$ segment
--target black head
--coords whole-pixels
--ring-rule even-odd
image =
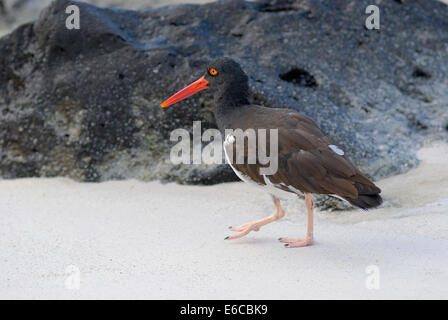
[[[218,58],[209,63],[205,77],[205,78],[209,83],[209,88],[216,91],[224,87],[239,85],[248,83],[248,77],[237,62],[229,58],[224,57],[222,58]]]
[[[223,57],[215,59],[208,64],[207,70],[204,76],[178,92],[161,104],[162,107],[166,107],[182,100],[194,94],[199,91],[210,88],[213,92],[215,96],[215,100],[220,98],[243,100],[241,99],[247,100],[248,90],[248,78],[238,63],[229,58]]]

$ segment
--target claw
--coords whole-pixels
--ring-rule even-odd
[[[280,241],[285,243],[284,247],[291,248],[302,247],[309,246],[313,243],[313,239],[308,237],[307,238],[301,239],[284,239],[280,240]]]

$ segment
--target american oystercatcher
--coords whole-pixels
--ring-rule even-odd
[[[290,248],[308,246],[313,243],[313,210],[314,202],[312,194],[325,194],[341,198],[362,209],[374,208],[382,204],[381,190],[357,169],[345,154],[343,150],[323,134],[321,130],[312,119],[293,110],[280,108],[270,108],[251,104],[249,100],[248,77],[237,62],[229,58],[218,58],[210,63],[204,76],[172,96],[160,105],[166,107],[182,100],[204,89],[210,88],[214,94],[214,114],[219,129],[224,132],[228,129],[254,130],[265,129],[277,129],[278,159],[278,170],[271,175],[261,174],[260,170],[263,166],[258,160],[254,163],[228,161],[234,171],[243,181],[254,183],[265,188],[272,196],[275,207],[274,213],[266,218],[236,227],[229,227],[238,234],[224,238],[229,240],[243,237],[251,231],[257,231],[263,226],[284,217],[284,212],[280,204],[279,194],[304,195],[307,212],[307,233],[305,238],[296,239],[284,238],[278,239]],[[225,137],[224,148],[227,160],[229,152],[234,150],[235,138],[229,135]],[[245,145],[245,160],[249,149]]]

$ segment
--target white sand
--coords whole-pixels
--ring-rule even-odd
[[[256,299],[347,298],[448,298],[448,146],[440,144],[420,151],[422,165],[408,173],[379,182],[386,200],[385,207],[365,213],[358,210],[339,212],[318,212],[315,225],[316,245],[307,248],[285,249],[276,239],[281,236],[302,236],[305,231],[305,218],[302,201],[286,202],[287,215],[284,219],[267,226],[243,239],[231,242],[222,240],[228,233],[227,227],[263,217],[271,213],[272,205],[269,196],[242,183],[233,183],[207,187],[125,181],[96,184],[78,183],[65,179],[27,179],[0,181],[0,298],[183,298],[187,299],[242,298]],[[66,268],[72,264],[80,270],[80,289],[66,288]],[[366,269],[370,264],[379,267],[379,289],[366,289]]]

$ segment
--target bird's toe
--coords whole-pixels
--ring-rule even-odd
[[[279,241],[285,243],[284,247],[285,246],[287,248],[295,248],[309,246],[313,244],[313,240],[314,239],[306,237],[308,238],[298,239],[286,239],[280,238],[281,240]]]

